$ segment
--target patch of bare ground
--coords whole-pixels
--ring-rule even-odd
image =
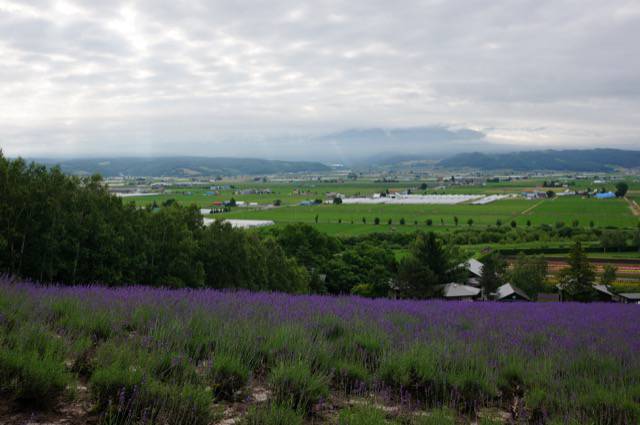
[[[636,201],[630,198],[625,197],[625,200],[628,202],[630,210],[631,210],[634,216],[640,216],[640,207]]]
[[[216,406],[216,412],[214,415],[214,424],[219,425],[232,425],[240,423],[242,418],[251,405],[267,402],[272,393],[264,385],[256,384],[252,385],[247,395],[242,402],[220,404]]]

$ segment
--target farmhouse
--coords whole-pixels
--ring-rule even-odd
[[[621,302],[629,304],[640,304],[640,293],[621,293],[617,295],[621,298]]]
[[[450,300],[467,301],[471,301],[475,300],[479,298],[481,294],[481,289],[476,287],[455,283],[449,283],[441,286],[441,294],[442,298]]]
[[[480,279],[482,275],[482,270],[484,266],[481,262],[475,259],[471,258],[465,263],[459,265],[465,268],[467,272],[467,278],[466,283],[467,285],[476,286],[476,287],[480,285]]]
[[[598,285],[593,285],[593,290],[594,288],[596,294],[595,296],[598,301],[609,302],[622,302],[621,297],[617,294],[611,291],[607,285],[602,285],[596,284]]]
[[[530,297],[523,291],[509,283],[506,283],[498,288],[493,295],[494,300],[499,301],[531,301]]]
[[[612,291],[611,287],[606,285],[595,284],[592,286],[593,292],[585,294],[590,298],[588,299],[603,302],[612,302],[632,304],[640,304],[640,293],[617,293]],[[562,287],[557,285],[560,297],[560,301],[570,301],[571,299],[567,297]]]

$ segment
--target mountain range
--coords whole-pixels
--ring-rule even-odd
[[[497,154],[490,154],[475,152],[458,154],[437,163],[440,168],[469,168],[485,170],[503,170],[526,171],[544,170],[555,171],[592,171],[603,172],[612,171],[617,168],[640,168],[640,151],[612,149],[595,149],[573,150],[554,150],[528,151]]]
[[[330,167],[318,162],[269,160],[252,158],[198,157],[151,157],[147,158],[137,157],[125,158],[92,158],[70,159],[37,159],[36,162],[51,166],[59,165],[64,173],[79,175],[87,175],[98,173],[106,177],[123,176],[165,176],[179,177],[261,175],[306,172],[321,172],[330,170]]]

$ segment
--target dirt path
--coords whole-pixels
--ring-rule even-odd
[[[635,200],[625,197],[625,199],[628,203],[631,210],[634,216],[640,216],[640,207]]]
[[[540,201],[534,205],[521,212],[521,215],[528,215],[532,210],[536,208],[543,203],[544,203],[544,200],[542,200]]]

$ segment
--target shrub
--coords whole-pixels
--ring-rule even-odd
[[[31,351],[16,349],[0,348],[0,392],[6,392],[16,400],[22,402],[42,407],[50,407],[64,391],[71,378],[67,372],[61,359],[49,352],[42,354],[35,351]]]
[[[514,362],[511,362],[504,366],[500,372],[498,383],[498,387],[501,393],[501,395],[504,401],[510,403],[514,396],[522,397],[524,395],[525,387],[525,370],[522,364]]]
[[[587,386],[585,391],[578,395],[574,408],[585,418],[596,420],[597,423],[618,424],[624,424],[639,423],[640,419],[640,405],[627,394],[623,391],[606,388],[595,383],[591,383]]]
[[[116,404],[118,397],[128,397],[134,392],[134,387],[138,387],[142,382],[144,374],[141,370],[136,368],[119,363],[114,363],[107,366],[98,366],[92,375],[90,381],[92,392],[100,406],[105,407],[111,402]]]
[[[345,335],[346,333],[346,328],[343,320],[342,320],[336,316],[328,315],[321,317],[318,322],[317,329],[317,333],[329,341],[333,341]]]
[[[349,392],[353,391],[366,386],[370,379],[369,371],[359,363],[346,361],[338,361],[335,367],[333,378],[333,382],[337,387]]]
[[[249,380],[250,372],[249,368],[243,364],[238,357],[226,354],[220,354],[214,357],[213,363],[209,372],[209,376],[213,393],[218,399],[229,400],[234,400],[238,392],[243,389]]]
[[[384,358],[380,366],[379,375],[382,382],[393,389],[400,391],[406,391],[417,399],[435,404],[443,402],[450,394],[445,372],[435,350],[431,346],[417,345],[406,352],[400,353],[394,353]]]
[[[309,414],[312,410],[313,406],[328,396],[329,391],[326,377],[318,374],[313,374],[308,365],[300,362],[290,364],[282,363],[275,368],[271,373],[269,381],[273,391],[273,396],[275,401],[280,404],[286,405]]]
[[[466,370],[451,372],[447,374],[447,384],[452,388],[452,392],[454,396],[454,401],[458,403],[460,408],[465,411],[474,412],[478,410],[481,406],[485,405],[497,395],[485,374],[478,368],[472,366]]]
[[[384,336],[371,332],[363,332],[354,334],[351,338],[344,341],[342,349],[343,354],[349,358],[360,362],[368,368],[372,370],[377,368],[380,362],[381,357],[384,350],[386,341]]]
[[[250,408],[245,416],[240,423],[242,425],[303,425],[303,415],[285,406],[271,404],[267,406],[254,406]]]
[[[195,368],[190,362],[188,357],[182,354],[171,352],[153,352],[148,355],[149,359],[150,367],[155,377],[164,382],[171,382],[178,383],[194,381],[197,377]]]
[[[355,406],[343,410],[340,412],[338,420],[338,425],[389,425],[392,423],[386,419],[383,411],[372,406]]]
[[[151,380],[136,387],[133,392],[127,393],[124,389],[120,390],[117,399],[107,407],[102,419],[102,423],[112,425],[118,424],[153,423],[206,425],[212,417],[210,409],[211,399],[210,393],[203,389],[187,384],[183,386],[175,385],[169,385],[156,381]]]
[[[268,366],[284,361],[292,361],[299,358],[303,352],[311,351],[307,333],[303,327],[294,325],[287,325],[276,328],[274,332],[265,339],[263,345],[260,349],[260,355],[264,363]]]

